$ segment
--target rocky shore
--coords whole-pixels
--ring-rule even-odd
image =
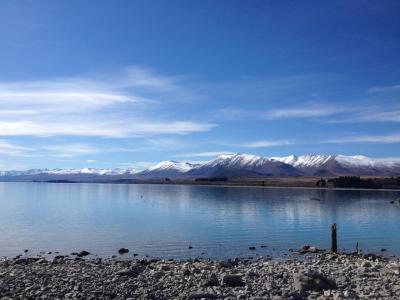
[[[390,259],[377,256],[343,255],[321,253],[299,259],[293,257],[282,261],[272,261],[267,259],[219,261],[199,260],[174,261],[170,260],[130,260],[121,261],[108,259],[58,256],[50,260],[39,257],[19,257],[12,259],[4,259],[0,261],[0,299],[212,299],[384,299],[400,299],[400,259]]]

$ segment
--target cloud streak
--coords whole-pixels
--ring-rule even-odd
[[[60,136],[66,135],[71,136],[117,138],[138,137],[142,137],[154,135],[183,135],[195,132],[200,132],[209,131],[217,125],[210,123],[201,123],[180,121],[166,122],[156,122],[127,120],[126,122],[122,121],[117,122],[87,121],[81,121],[76,123],[43,121],[44,122],[16,121],[10,121],[8,122],[0,121],[0,135],[5,136],[35,136],[39,137]]]
[[[374,143],[389,144],[400,143],[400,134],[389,134],[387,135],[367,135],[349,136],[331,139],[325,140],[321,142],[323,143]]]
[[[285,108],[273,110],[269,111],[265,113],[265,118],[269,120],[280,119],[300,118],[317,117],[322,117],[334,115],[342,112],[345,110],[341,109],[327,106],[313,106],[294,108]]]
[[[222,155],[227,155],[234,154],[234,152],[228,151],[207,151],[205,152],[187,153],[183,154],[175,155],[175,157],[189,158],[194,157],[216,157]]]
[[[326,122],[330,123],[373,123],[396,122],[400,122],[400,106],[394,105],[388,107],[372,106],[361,108],[351,114],[339,116]]]
[[[247,148],[264,148],[278,146],[290,145],[293,143],[287,140],[259,140],[253,142],[245,143],[241,146],[243,146]]]
[[[140,136],[186,134],[211,130],[217,124],[187,119],[183,119],[168,109],[168,102],[161,103],[158,98],[168,96],[169,101],[174,101],[188,91],[180,86],[177,78],[173,77],[162,76],[143,68],[129,68],[124,72],[111,78],[91,78],[81,77],[54,79],[25,82],[0,82],[0,136],[58,136],[62,135],[81,136],[91,136],[113,138]]]
[[[400,84],[398,85],[384,86],[378,87],[374,87],[367,90],[368,93],[376,93],[385,92],[400,91]]]
[[[28,151],[32,151],[33,150],[32,148],[24,147],[20,146],[4,140],[0,140],[0,154],[11,156],[19,156],[26,155],[24,154]]]
[[[256,111],[252,110],[247,110],[239,108],[228,107],[217,110],[217,115],[227,121],[244,121],[248,120],[269,121],[287,121],[293,119],[304,119],[322,122],[323,123],[349,123],[400,122],[400,106],[396,104],[387,103],[380,105],[369,103],[358,103],[351,106],[338,104],[336,107],[326,103],[316,103],[312,104],[305,104],[301,106],[293,107],[284,107],[280,108],[263,110],[261,109]]]

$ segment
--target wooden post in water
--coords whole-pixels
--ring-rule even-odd
[[[331,227],[331,252],[336,253],[337,253],[337,227],[335,222]]]

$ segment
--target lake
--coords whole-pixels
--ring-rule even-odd
[[[389,201],[400,198],[400,191],[327,190],[309,189],[192,186],[186,185],[62,184],[58,183],[0,183],[0,256],[14,256],[29,248],[29,254],[36,254],[42,251],[58,251],[64,255],[74,251],[85,250],[103,257],[115,256],[120,247],[130,248],[129,258],[136,252],[141,257],[185,258],[196,257],[219,258],[244,257],[269,254],[278,258],[290,248],[297,249],[306,244],[314,245],[320,248],[329,248],[331,223],[338,223],[338,249],[354,250],[357,241],[364,252],[378,252],[385,247],[389,254],[400,255],[400,203],[391,204]],[[248,250],[249,246],[257,246],[255,251]],[[318,197],[321,201],[309,200]]]

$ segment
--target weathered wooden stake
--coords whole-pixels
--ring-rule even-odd
[[[331,227],[331,252],[336,253],[337,253],[337,227],[335,222]]]
[[[356,247],[356,251],[358,255],[359,252],[359,244],[357,240]]]

